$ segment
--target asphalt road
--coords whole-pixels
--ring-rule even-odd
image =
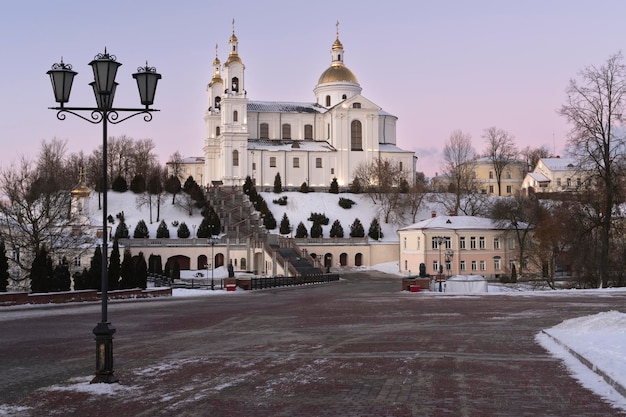
[[[623,308],[626,296],[621,294],[550,296],[512,296],[498,293],[472,297],[402,292],[399,278],[371,272],[347,274],[341,282],[315,286],[223,294],[209,297],[179,298],[109,302],[109,319],[117,329],[114,342],[115,372],[122,383],[98,388],[87,384],[95,370],[95,344],[91,331],[99,319],[100,307],[97,303],[21,308],[0,308],[0,416],[373,416],[626,416],[577,383],[559,360],[552,358],[534,341],[535,334],[566,319]]]

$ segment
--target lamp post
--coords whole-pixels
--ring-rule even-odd
[[[439,251],[438,271],[439,279],[438,277],[439,287],[439,292],[442,292],[442,282],[441,275],[443,274],[442,255],[442,244],[446,241],[445,237],[441,236],[434,236],[432,241],[436,241]]]
[[[454,254],[452,250],[449,250],[445,252],[446,269],[449,271],[448,276],[450,276],[452,271],[452,261]],[[448,269],[448,264],[450,264],[450,266]]]
[[[214,254],[214,247],[217,242],[218,238],[212,236],[208,238],[208,242],[211,246],[211,290],[215,290],[214,281],[214,261],[215,263]]]
[[[115,329],[108,320],[107,312],[108,290],[107,214],[107,133],[108,123],[117,124],[138,115],[143,115],[144,121],[148,122],[152,120],[152,112],[159,111],[149,107],[153,104],[157,83],[161,76],[154,67],[140,67],[133,76],[137,82],[141,103],[146,108],[113,108],[113,102],[117,84],[115,78],[118,69],[122,64],[117,61],[115,56],[108,54],[105,47],[105,52],[96,56],[89,64],[93,69],[94,81],[89,84],[93,90],[96,102],[96,107],[65,107],[69,100],[73,79],[78,73],[72,70],[72,66],[63,62],[53,64],[51,69],[47,73],[50,77],[56,101],[60,106],[49,108],[57,111],[57,118],[64,121],[67,113],[71,114],[93,124],[102,124],[103,129],[102,144],[102,180],[103,200],[102,209],[103,213],[102,228],[101,311],[101,320],[93,330],[96,342],[96,374],[90,383],[111,383],[118,382],[118,378],[114,375],[113,364],[113,336]],[[120,113],[131,113],[124,117],[120,118]],[[88,117],[81,115],[81,111],[88,113]]]

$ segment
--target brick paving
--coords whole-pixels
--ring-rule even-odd
[[[7,319],[6,311],[0,309],[0,416],[206,416],[217,417],[272,416],[344,416],[348,417],[415,416],[615,416],[626,415],[584,388],[569,375],[564,365],[536,344],[534,338],[539,331],[574,317],[622,308],[626,295],[620,294],[552,296],[544,294],[533,296],[491,294],[473,297],[401,292],[399,279],[374,273],[347,274],[342,283],[221,295],[199,298],[114,302],[110,304],[110,319],[117,329],[115,344],[115,370],[122,384],[112,386],[109,394],[86,392],[94,363],[91,330],[98,319],[98,305],[54,307],[54,314],[34,313],[32,318]]]

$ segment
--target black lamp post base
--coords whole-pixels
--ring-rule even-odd
[[[93,330],[96,341],[96,374],[90,383],[115,383],[119,382],[118,378],[114,375],[113,366],[113,335],[116,329],[109,322],[99,322]]]

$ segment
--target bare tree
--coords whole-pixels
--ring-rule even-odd
[[[400,168],[400,164],[395,161],[384,158],[378,158],[369,163],[362,163],[357,166],[354,171],[354,175],[359,181],[364,190],[370,197],[375,204],[379,204],[381,214],[383,215],[385,223],[391,222],[391,215],[396,209],[400,203],[400,186],[403,181],[406,181],[406,173]]]
[[[445,196],[441,201],[448,211],[458,214],[461,209],[463,197],[476,192],[475,163],[476,153],[472,145],[471,135],[460,130],[454,130],[444,145],[443,156],[443,164],[442,168],[444,175],[448,176],[450,183],[450,190],[453,195],[452,201]]]
[[[153,152],[155,145],[151,139],[142,139],[134,142],[132,154],[130,155],[133,172],[131,176],[140,175],[147,179],[150,176],[149,171],[157,162],[156,156]]]
[[[498,188],[498,195],[501,196],[501,184],[502,176],[506,167],[514,161],[518,154],[515,144],[513,135],[499,128],[493,126],[485,130],[483,137],[488,146],[485,153],[486,157],[490,160],[494,169],[494,173]]]
[[[428,184],[425,176],[422,172],[418,172],[416,176],[414,184],[409,188],[408,192],[402,195],[402,200],[397,215],[398,219],[403,219],[406,212],[409,216],[412,223],[415,223],[417,214],[428,191]]]
[[[520,155],[524,162],[524,167],[525,171],[524,174],[528,172],[532,172],[537,165],[540,159],[549,157],[550,153],[549,149],[544,145],[540,147],[536,148],[532,148],[529,146],[527,146],[520,151]]]
[[[0,238],[4,241],[7,248],[20,256],[12,256],[12,260],[23,272],[22,277],[30,271],[32,256],[45,246],[50,253],[62,253],[68,251],[75,251],[86,243],[91,241],[89,237],[83,234],[77,234],[72,232],[76,222],[70,209],[70,190],[58,190],[55,184],[50,185],[49,181],[39,175],[38,169],[32,162],[22,158],[19,164],[10,166],[0,172]]]
[[[492,209],[491,216],[501,229],[507,230],[514,235],[516,242],[516,248],[518,252],[517,259],[519,267],[518,271],[520,275],[523,273],[527,259],[527,253],[529,250],[531,243],[532,232],[536,225],[542,220],[544,213],[543,209],[536,199],[529,198],[522,194],[517,195],[519,196],[499,199],[495,202]]]
[[[560,109],[560,114],[565,117],[571,126],[569,137],[570,153],[577,159],[579,166],[589,174],[597,188],[597,198],[601,203],[600,216],[598,220],[600,244],[599,262],[598,266],[599,286],[606,286],[609,281],[609,257],[613,219],[616,207],[622,197],[620,183],[624,174],[624,163],[623,156],[626,150],[626,144],[623,126],[626,94],[626,72],[621,53],[609,57],[601,67],[589,66],[579,73],[580,81],[571,79],[566,91],[568,95],[566,102]]]
[[[183,170],[183,158],[181,154],[177,151],[171,155],[168,162],[169,169],[171,170],[170,175],[178,178],[181,183],[185,180]]]

